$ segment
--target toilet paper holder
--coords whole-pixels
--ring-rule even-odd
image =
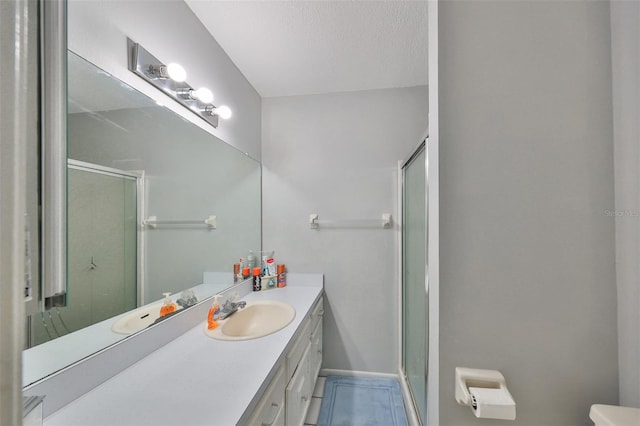
[[[476,369],[460,367],[455,367],[455,398],[459,405],[472,406],[473,402],[469,391],[469,387],[487,388],[496,389],[506,389],[506,382],[504,376],[500,372],[496,370]]]
[[[457,367],[455,370],[455,398],[458,403],[465,406],[469,406],[473,414],[478,418],[485,418],[505,420],[515,420],[516,416],[516,404],[507,388],[504,376],[498,370],[488,370]]]

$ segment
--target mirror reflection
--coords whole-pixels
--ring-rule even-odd
[[[260,163],[69,51],[68,60],[69,111],[68,115],[67,282],[66,305],[30,313],[27,322],[27,348],[24,352],[24,385],[29,384],[109,345],[124,337],[126,333],[114,331],[113,325],[128,312],[150,304],[162,303],[163,293],[170,293],[176,301],[184,290],[192,289],[199,301],[233,285],[233,264],[250,250],[259,251],[261,246]]]

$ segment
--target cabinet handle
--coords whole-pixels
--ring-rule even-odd
[[[270,426],[275,422],[278,412],[278,410],[279,404],[275,403],[273,403],[272,402],[271,407],[273,407],[272,412],[273,410],[273,415],[271,421],[267,423],[266,422],[262,422],[262,426]]]
[[[324,314],[324,310],[323,309],[321,310],[317,313],[318,316],[322,316]]]
[[[305,395],[302,395],[301,397],[302,401],[306,402],[308,399],[309,398]]]

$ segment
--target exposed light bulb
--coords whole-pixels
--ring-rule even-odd
[[[230,108],[228,106],[222,105],[222,106],[214,108],[212,112],[213,115],[217,115],[221,118],[224,119],[228,119],[232,116],[232,112]]]
[[[177,82],[183,82],[187,79],[187,74],[184,68],[180,65],[176,63],[169,63],[166,67],[168,76],[173,80]]]
[[[211,103],[213,102],[214,96],[210,89],[203,87],[199,88],[199,89],[192,91],[192,96],[197,99],[206,104]]]

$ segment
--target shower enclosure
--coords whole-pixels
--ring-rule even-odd
[[[426,404],[428,337],[428,291],[427,238],[428,234],[427,217],[428,183],[427,184],[428,144],[426,139],[402,167],[402,308],[402,369],[412,397],[417,416],[422,424],[426,424],[427,410]]]
[[[67,255],[67,304],[33,315],[31,321],[30,346],[34,346],[107,319],[135,308],[138,296],[137,273],[137,197],[139,177],[135,174],[77,161],[68,160],[67,229],[68,250]]]

